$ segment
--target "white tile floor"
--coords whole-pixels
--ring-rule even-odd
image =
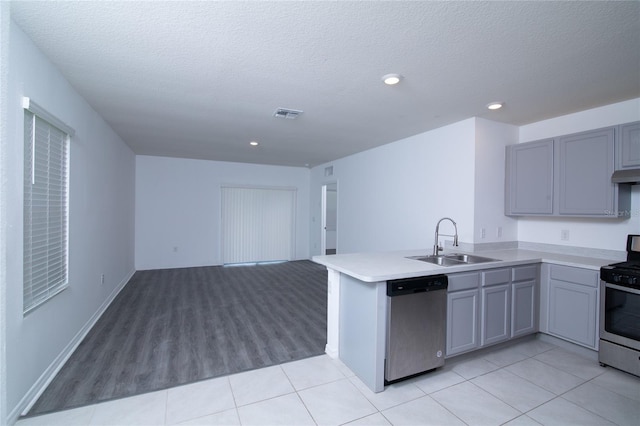
[[[491,351],[447,360],[446,366],[432,373],[389,386],[382,393],[374,394],[339,361],[323,356],[214,379],[170,389],[42,416],[19,420],[17,426],[40,425],[308,425],[504,425],[640,425],[640,379],[611,368],[601,368],[597,362],[538,339],[533,339]]]

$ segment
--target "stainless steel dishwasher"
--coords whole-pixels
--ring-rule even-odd
[[[385,370],[385,384],[390,383],[420,374],[444,365],[445,353],[447,293],[448,281],[446,274],[431,276],[393,280],[387,281],[387,291],[388,307]]]

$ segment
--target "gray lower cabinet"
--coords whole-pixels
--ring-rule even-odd
[[[516,267],[512,269],[511,298],[511,337],[513,338],[537,332],[538,330],[538,295],[537,291],[538,287],[539,265],[527,265],[529,266]]]
[[[447,323],[446,346],[446,355],[449,356],[470,351],[479,347],[479,302],[480,298],[479,283],[480,274],[477,272],[448,275],[449,285],[447,297]]]
[[[483,288],[482,291],[482,316],[481,339],[481,346],[486,346],[504,341],[510,339],[510,284],[505,284]]]
[[[564,339],[597,350],[598,336],[598,292],[599,276],[597,271],[580,268],[557,265],[551,265],[549,269],[548,292],[548,333]]]
[[[506,268],[502,269],[494,269],[486,271],[482,273],[482,284],[481,299],[482,303],[481,316],[482,320],[481,325],[481,346],[486,346],[504,341],[510,338],[511,296],[511,268]]]
[[[446,353],[448,357],[505,341],[537,331],[537,298],[538,264],[518,266],[511,268],[499,268],[483,270],[478,272],[454,274],[449,275],[449,286],[447,299],[447,332]]]

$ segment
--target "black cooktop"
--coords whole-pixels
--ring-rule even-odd
[[[640,271],[640,262],[636,261],[626,261],[624,262],[616,263],[605,266],[605,268],[611,268],[622,269]]]
[[[628,287],[640,289],[640,263],[636,261],[628,261],[613,264],[601,267],[600,272],[600,279],[603,281]]]
[[[613,264],[601,267],[600,272],[600,279],[609,283],[613,283],[629,287],[640,288],[640,235],[629,234],[627,240],[627,261]]]
[[[624,262],[615,263],[602,268],[610,269],[615,268],[631,270],[640,270],[640,235],[634,234],[629,234],[627,238],[626,250],[627,254],[627,260]]]

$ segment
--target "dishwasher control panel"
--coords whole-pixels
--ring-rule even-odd
[[[415,277],[403,279],[391,280],[387,282],[387,296],[391,297],[422,292],[441,290],[446,290],[448,286],[448,280],[446,275],[432,275],[434,276],[419,277]]]

